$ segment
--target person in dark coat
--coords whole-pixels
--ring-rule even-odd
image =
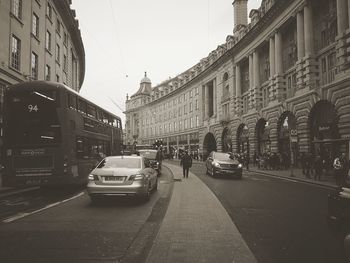
[[[183,166],[183,176],[184,178],[188,178],[189,169],[192,165],[192,159],[190,155],[189,155],[187,150],[186,150],[184,155],[182,156],[180,164],[181,165]]]
[[[164,158],[163,152],[161,147],[159,147],[156,155],[156,159],[159,164],[159,170],[161,170],[162,162],[162,161]]]

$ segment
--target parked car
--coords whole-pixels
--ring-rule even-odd
[[[234,154],[230,153],[224,153],[212,151],[209,155],[206,161],[206,170],[207,174],[209,174],[214,177],[217,175],[234,176],[240,179],[242,178],[242,165]]]
[[[148,160],[141,156],[110,156],[105,158],[98,164],[96,168],[92,170],[88,178],[87,191],[92,201],[96,200],[98,197],[115,195],[120,196],[134,196],[141,197],[148,200],[152,191],[157,190],[158,182],[157,174],[156,170],[151,167],[149,160]]]
[[[160,164],[157,160],[156,158],[157,154],[157,150],[143,149],[138,151],[139,155],[144,157],[147,161],[148,159],[152,168],[153,167],[157,172],[158,177],[161,173]]]
[[[327,217],[329,226],[332,232],[337,239],[340,243],[343,248],[344,248],[345,254],[350,263],[350,187],[344,187],[334,192],[328,196],[328,213]]]

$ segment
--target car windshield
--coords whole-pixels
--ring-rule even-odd
[[[105,159],[101,161],[97,168],[141,168],[141,159],[139,158],[105,158]]]
[[[157,151],[144,150],[140,150],[139,152],[141,157],[142,155],[144,158],[151,159],[156,159]]]
[[[214,159],[221,160],[231,160],[233,159],[229,157],[232,156],[228,153],[215,153],[214,155]]]

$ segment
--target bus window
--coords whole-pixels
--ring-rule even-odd
[[[87,104],[87,115],[90,117],[96,118],[96,110],[95,106],[93,106],[89,104]]]
[[[77,106],[76,103],[77,105],[76,100],[76,96],[72,94],[68,94],[68,107],[72,109],[76,110]]]
[[[49,144],[61,142],[61,127],[58,119],[57,110],[56,92],[44,91],[30,91],[26,90],[15,94],[9,94],[8,99],[8,112],[12,113],[8,121],[8,131],[12,131],[7,135],[10,144],[20,145],[39,144]]]
[[[78,99],[78,111],[85,114],[87,113],[87,106],[86,102],[80,99]]]

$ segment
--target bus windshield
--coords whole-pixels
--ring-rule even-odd
[[[29,91],[11,92],[6,97],[8,106],[7,121],[7,133],[5,135],[9,143],[13,145],[45,144],[61,143],[61,129],[57,113],[57,95],[56,91],[27,90]]]

